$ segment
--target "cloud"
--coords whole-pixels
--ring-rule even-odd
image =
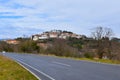
[[[2,33],[6,32],[3,29],[3,28],[9,31],[8,33],[12,31],[14,34],[9,36],[11,36],[16,37],[20,35],[26,34],[39,33],[39,32],[54,29],[59,29],[72,31],[76,33],[89,35],[90,33],[90,29],[97,26],[101,26],[101,25],[106,27],[106,26],[111,28],[116,32],[117,36],[119,36],[120,38],[119,30],[114,28],[118,28],[120,24],[119,22],[120,20],[120,15],[119,17],[120,11],[119,7],[120,1],[118,0],[111,1],[109,0],[71,0],[67,1],[63,0],[33,0],[0,0],[0,24],[3,24],[0,26],[0,30],[2,28],[1,34]],[[9,29],[8,25],[9,27],[10,25],[13,29],[14,30]],[[16,32],[20,31],[19,32],[19,33]]]

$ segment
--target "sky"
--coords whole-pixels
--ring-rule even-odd
[[[33,34],[37,34],[47,31],[55,29],[60,30],[64,30],[71,31],[78,34],[83,34],[88,36],[92,35],[91,34],[92,29],[99,26],[111,28],[113,30],[114,34],[115,37],[119,37],[120,39],[120,0],[0,0],[0,39],[9,38],[23,37],[24,35],[29,36],[30,36]]]

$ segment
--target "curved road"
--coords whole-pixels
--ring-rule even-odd
[[[3,55],[13,59],[14,60],[18,62],[33,74],[39,79],[44,80],[120,80],[120,66],[118,65],[112,65],[96,63],[84,61],[80,61],[68,59],[64,59],[53,57],[47,56],[43,56],[32,54],[25,54],[9,53],[4,53]]]

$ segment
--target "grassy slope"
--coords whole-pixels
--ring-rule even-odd
[[[19,65],[13,61],[5,57],[1,56],[0,57],[0,80],[37,80],[35,77],[26,70]]]

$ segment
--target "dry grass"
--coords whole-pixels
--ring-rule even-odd
[[[0,80],[37,80],[34,76],[22,67],[18,64],[11,60],[5,57],[1,56],[0,57]]]

